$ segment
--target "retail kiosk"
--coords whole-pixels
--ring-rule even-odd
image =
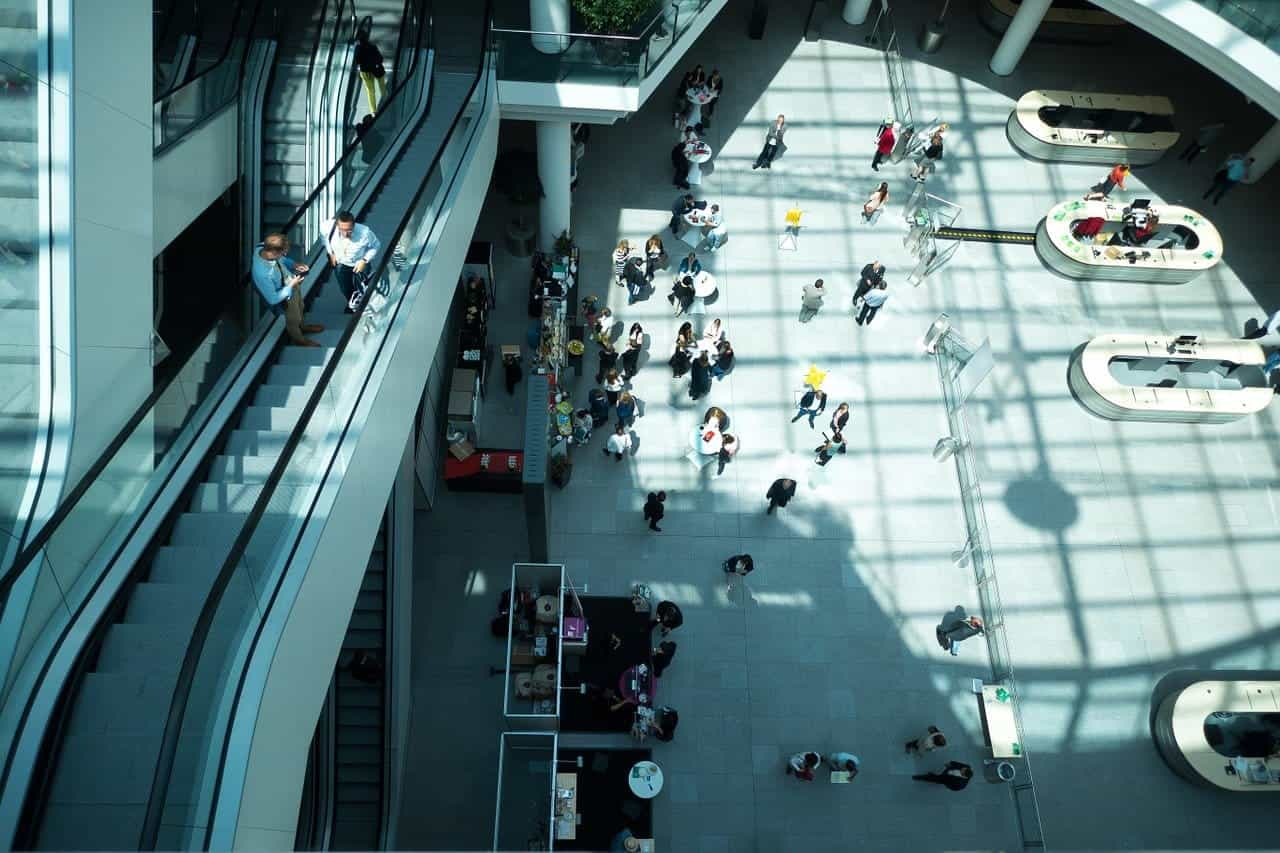
[[[1144,96],[1045,90],[1034,90],[1021,96],[1007,122],[1007,133],[1012,144],[1024,154],[1041,160],[1106,164],[1126,163],[1138,165],[1156,163],[1178,140],[1180,135],[1173,125],[1173,102],[1162,96]]]
[[[1280,793],[1280,682],[1231,680],[1227,681],[1197,681],[1165,697],[1158,709],[1152,729],[1157,748],[1168,765],[1180,775],[1200,785],[1234,793]]]

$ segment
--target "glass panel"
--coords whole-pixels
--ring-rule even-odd
[[[336,458],[336,442],[367,389],[367,376],[385,341],[390,318],[398,306],[415,271],[419,257],[406,258],[404,246],[424,250],[444,202],[448,183],[473,135],[489,89],[482,79],[464,108],[463,117],[437,157],[412,208],[389,244],[396,249],[381,256],[374,297],[351,322],[313,395],[315,410],[293,430],[299,439],[294,451],[285,457],[278,481],[268,482],[259,501],[266,505],[241,554],[230,556],[231,579],[223,598],[215,602],[207,638],[197,635],[192,641],[199,654],[179,733],[166,732],[166,739],[177,744],[173,770],[164,791],[162,838],[170,840],[183,832],[202,831],[212,815],[214,788],[232,722],[230,715],[240,677],[249,659],[254,636],[284,577],[285,560],[312,511],[315,497]],[[493,67],[490,53],[484,71]]]
[[[1256,39],[1269,44],[1275,40],[1280,27],[1280,4],[1265,0],[1198,0],[1200,4],[1213,11],[1229,23]]]

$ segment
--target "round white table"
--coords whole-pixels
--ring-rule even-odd
[[[710,296],[716,292],[718,286],[714,276],[704,270],[697,274],[694,278],[694,289],[695,297],[702,298]]]
[[[713,151],[709,145],[701,141],[686,143],[683,150],[685,158],[691,163],[685,180],[691,185],[700,185],[702,177],[701,164],[708,162],[713,157]]]
[[[723,438],[717,424],[705,424],[691,434],[691,445],[699,454],[710,455],[718,454],[723,445]]]
[[[634,764],[628,775],[629,785],[634,795],[642,799],[651,799],[657,796],[661,791],[664,779],[661,768],[655,763],[651,761],[641,761]]]
[[[715,93],[705,88],[689,88],[684,95],[691,105],[686,122],[687,126],[696,126],[702,123],[702,106],[708,103],[716,97]]]

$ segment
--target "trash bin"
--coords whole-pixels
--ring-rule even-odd
[[[506,235],[508,252],[518,258],[528,257],[533,253],[536,229],[532,224],[528,224],[521,218],[508,223]]]
[[[941,46],[946,34],[946,24],[936,20],[922,27],[919,39],[919,48],[922,53],[929,54],[935,53]]]
[[[1005,783],[1012,782],[1016,776],[1016,769],[1013,764],[1007,761],[987,761],[985,768],[985,775],[988,782],[993,783]]]

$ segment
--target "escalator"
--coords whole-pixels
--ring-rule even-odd
[[[424,57],[392,89],[377,115],[388,137],[381,161],[369,166],[377,184],[343,193],[345,165],[359,153],[354,145],[283,227],[292,232],[326,193],[334,193],[334,208],[349,207],[382,238],[383,251],[374,263],[377,294],[351,318],[333,281],[325,285],[320,243],[312,233],[305,259],[314,265],[304,288],[313,302],[308,320],[326,324],[317,349],[278,345],[279,319],[263,319],[270,336],[251,335],[247,354],[209,407],[236,408],[215,440],[204,429],[189,450],[197,474],[150,486],[142,494],[162,513],[161,495],[182,493],[163,522],[141,512],[127,536],[105,537],[92,558],[111,552],[87,595],[63,606],[74,611],[57,640],[58,655],[75,665],[59,678],[46,665],[24,711],[21,730],[6,754],[0,805],[0,833],[14,829],[13,846],[64,849],[198,848],[209,845],[234,713],[225,704],[242,693],[245,662],[262,630],[321,484],[334,468],[334,445],[348,429],[340,418],[368,389],[368,366],[379,354],[426,245],[420,242],[448,212],[441,202],[458,181],[457,149],[474,141],[479,117],[495,114],[492,56],[483,51],[472,73],[434,71]],[[336,785],[346,842],[359,847],[385,794],[368,763],[370,728],[378,732],[379,697],[338,675],[338,766],[349,768]],[[351,625],[350,643],[367,642],[379,628],[385,573],[370,565]],[[425,57],[429,14],[417,8],[417,50]],[[44,571],[42,550],[17,568]],[[5,824],[6,808],[20,792],[21,813]],[[33,710],[40,699],[51,700],[46,718]],[[481,25],[476,40],[483,46],[488,27]],[[249,387],[242,398],[225,385]],[[429,79],[430,111],[422,111]],[[114,444],[114,452],[126,452],[128,440]]]

